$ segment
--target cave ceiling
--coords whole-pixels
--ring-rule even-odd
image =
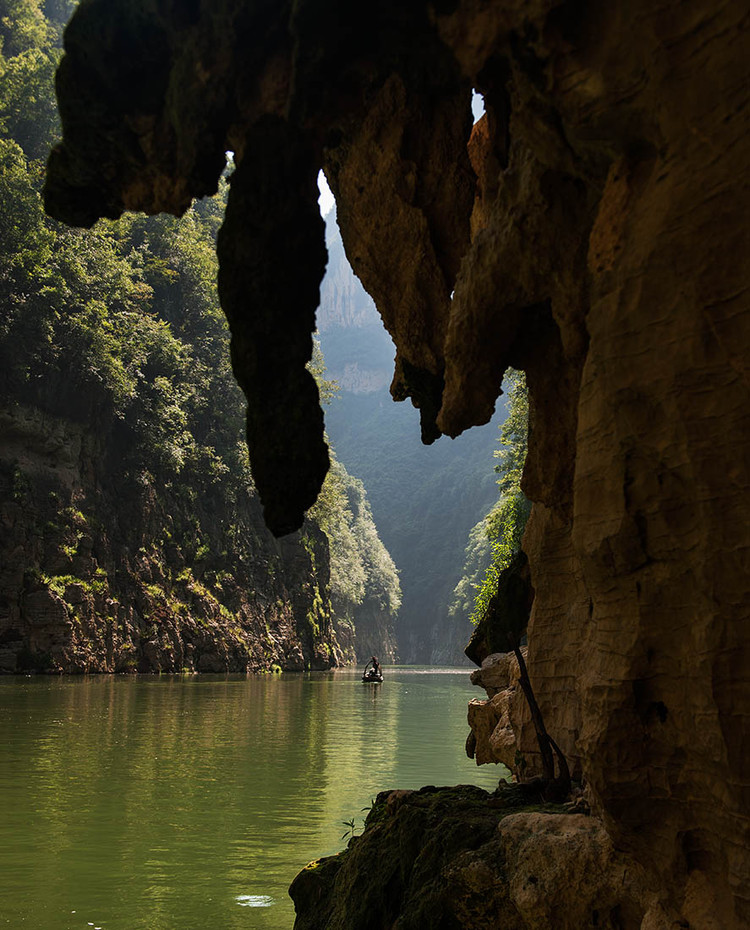
[[[541,278],[552,270],[548,242],[538,241],[539,267],[514,281],[517,268],[499,268],[495,256],[498,237],[514,252],[524,249],[526,237],[551,239],[555,216],[493,219],[486,204],[498,198],[497,174],[509,169],[512,71],[520,68],[524,94],[530,91],[547,148],[569,147],[559,125],[546,125],[543,66],[529,37],[541,35],[552,4],[524,5],[523,15],[507,6],[488,28],[487,14],[449,4],[384,2],[371,9],[317,0],[287,4],[226,0],[209,4],[147,0],[91,0],[80,5],[65,33],[65,53],[56,78],[64,140],[51,154],[45,193],[47,212],[65,222],[88,227],[101,217],[117,218],[125,210],[182,214],[194,199],[214,193],[229,150],[236,162],[225,222],[218,241],[220,299],[231,328],[233,369],[248,398],[248,438],[253,473],[271,530],[280,535],[296,528],[315,499],[329,464],[316,387],[307,369],[326,254],[315,179],[323,167],[336,198],[338,219],[349,261],[373,298],[397,346],[392,395],[419,408],[423,442],[432,442],[444,433],[452,436],[491,417],[505,367],[530,339],[519,337],[527,307],[536,327],[549,294]],[[578,201],[588,196],[572,172],[560,197],[536,190],[542,209],[581,211]],[[488,112],[482,134],[470,149],[472,88],[485,92]],[[515,184],[539,186],[538,165],[520,161]],[[462,278],[461,267],[474,242],[473,273]],[[487,319],[487,303],[500,288],[501,306]],[[529,227],[522,237],[511,227],[519,219]],[[557,184],[555,164],[544,184]]]

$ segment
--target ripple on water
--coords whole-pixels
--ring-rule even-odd
[[[270,907],[276,902],[271,896],[265,895],[238,895],[235,900],[240,906],[251,907]]]

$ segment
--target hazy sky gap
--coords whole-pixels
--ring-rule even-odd
[[[320,194],[318,200],[321,217],[325,217],[333,207],[335,202],[322,169],[318,175],[317,181]]]

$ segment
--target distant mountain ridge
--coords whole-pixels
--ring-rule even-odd
[[[496,498],[493,453],[502,416],[496,415],[492,424],[470,431],[454,440],[444,437],[429,448],[421,444],[418,413],[409,403],[395,404],[389,394],[395,350],[374,305],[348,264],[335,221],[335,210],[325,218],[329,264],[321,288],[318,324],[328,377],[339,382],[340,394],[326,411],[326,425],[340,460],[350,473],[364,481],[378,529],[399,570],[403,599],[396,626],[400,660],[405,663],[448,664],[466,661],[462,650],[472,631],[467,615],[449,616],[454,589],[462,577],[464,552],[471,529],[481,520]]]
[[[338,328],[365,328],[376,325],[382,330],[382,323],[372,300],[352,271],[346,258],[343,246],[336,222],[336,214],[334,208],[326,215],[326,246],[328,250],[328,263],[325,277],[321,285],[321,301],[317,316],[318,329],[321,333],[331,331]]]

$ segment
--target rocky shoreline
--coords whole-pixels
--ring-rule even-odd
[[[312,862],[296,877],[289,891],[298,913],[293,930],[393,930],[551,930],[583,930],[590,927],[605,930],[639,927],[662,930],[673,927],[642,869],[626,854],[616,850],[599,819],[576,811],[577,803],[556,806],[532,804],[519,786],[502,786],[492,794],[470,785],[450,788],[425,787],[418,791],[386,791],[378,795],[361,836],[354,837],[342,853]]]

